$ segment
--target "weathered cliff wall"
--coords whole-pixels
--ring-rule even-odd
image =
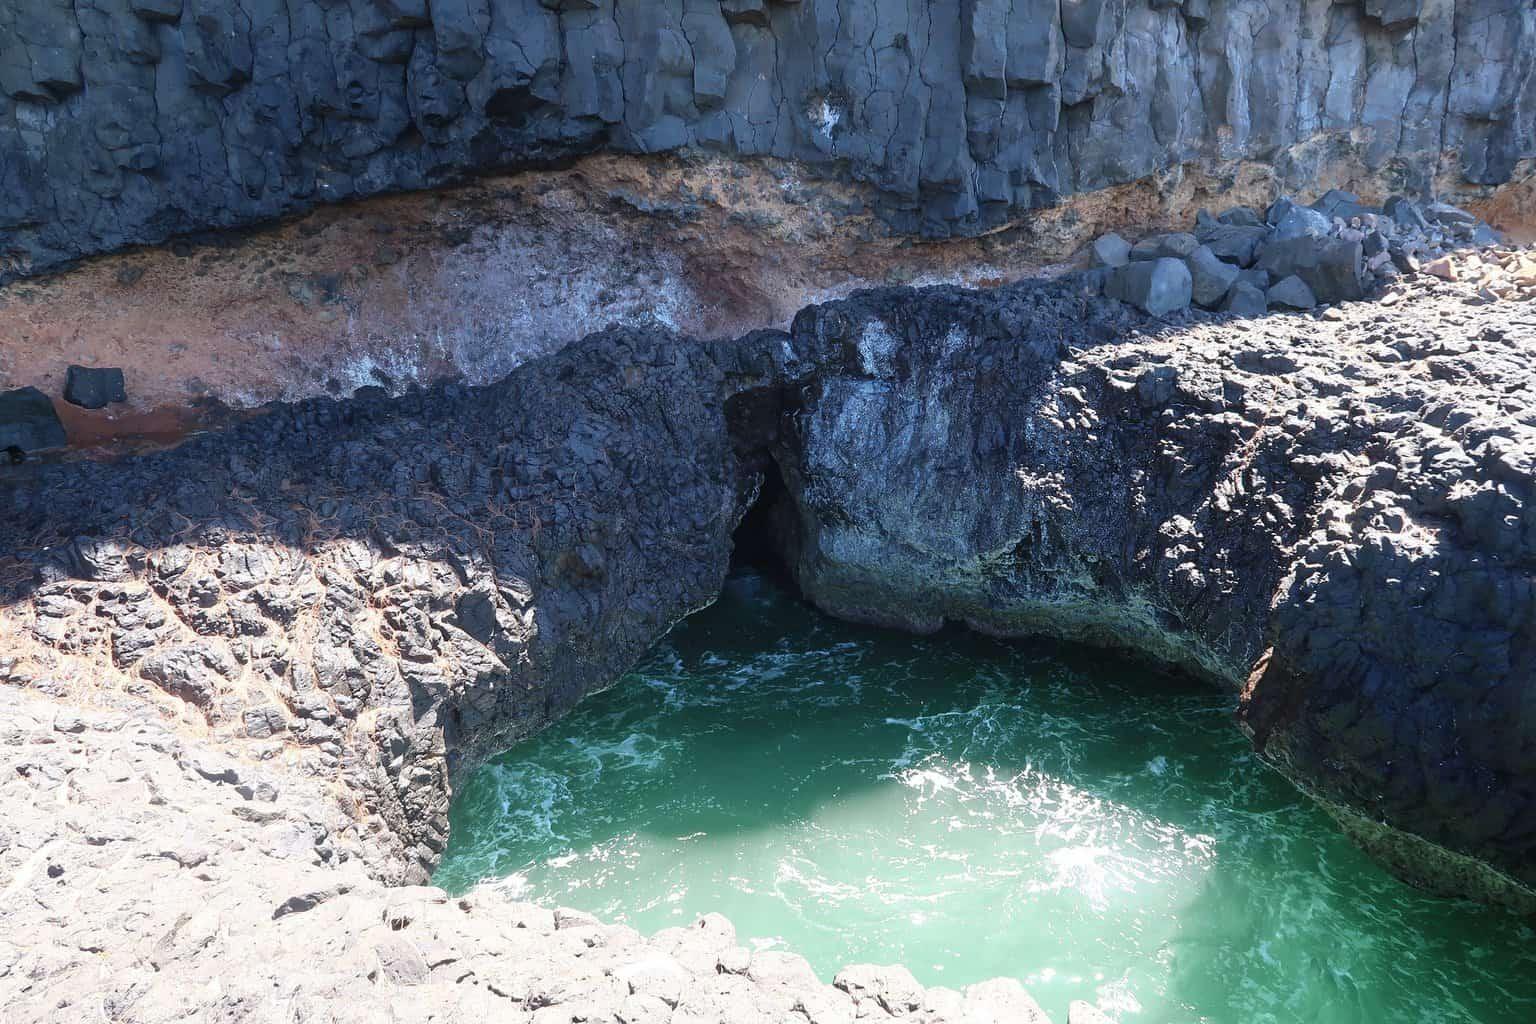
[[[555,161],[602,148],[647,153],[693,147],[744,157],[775,156],[868,184],[873,206],[891,228],[934,236],[978,234],[1062,196],[1135,180],[1172,165],[1194,163],[1214,173],[1246,159],[1272,163],[1282,188],[1307,188],[1341,163],[1403,191],[1502,184],[1536,151],[1536,13],[1526,0],[991,0],[931,4],[896,0],[339,0],[30,0],[0,6],[0,279],[54,267],[72,258],[203,229],[252,223],[326,202],[443,183],[473,172]]]

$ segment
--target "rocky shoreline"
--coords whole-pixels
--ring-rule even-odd
[[[752,507],[807,597],[833,615],[924,632],[954,620],[994,636],[1048,634],[1134,650],[1214,680],[1240,699],[1239,721],[1266,759],[1331,810],[1369,852],[1416,885],[1531,911],[1536,874],[1530,687],[1536,547],[1536,379],[1529,370],[1536,311],[1529,302],[1482,302],[1474,284],[1425,276],[1401,301],[1247,319],[1190,310],[1158,320],[1100,295],[1085,277],[984,291],[883,289],[805,310],[790,329],[702,343],[659,329],[614,329],[522,366],[499,384],[305,401],[165,452],[111,463],[16,466],[0,486],[1,678],[17,772],[8,776],[1,1007],[21,1021],[76,1015],[84,992],[127,1020],[173,1020],[193,1005],[239,1020],[278,999],[325,1019],[366,1019],[376,999],[422,1018],[453,1005],[565,1021],[655,994],[675,1019],[1018,1019],[1028,995],[1004,984],[974,994],[912,993],[901,971],[814,987],[798,963],[741,961],[722,927],[704,925],[715,963],[695,972],[683,936],[638,938],[581,920],[567,942],[541,912],[416,890],[442,852],[453,779],[618,678],[673,622],[717,596],[742,519]],[[412,903],[422,925],[388,928],[393,901]],[[519,914],[541,922],[519,937]]]

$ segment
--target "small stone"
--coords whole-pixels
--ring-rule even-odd
[[[582,927],[594,927],[602,923],[593,915],[583,911],[562,907],[554,910],[554,925],[557,930],[564,930]]]

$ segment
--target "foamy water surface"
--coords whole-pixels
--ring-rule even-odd
[[[852,627],[822,618],[752,574],[734,576],[721,603],[682,624],[634,674],[476,774],[454,802],[451,845],[436,882],[456,892],[481,882],[523,898],[581,908],[649,932],[713,910],[730,916],[744,942],[803,953],[827,980],[848,962],[904,963],[924,983],[957,987],[1002,974],[1020,978],[1058,1022],[1072,999],[1088,999],[1122,1022],[1528,1022],[1536,1019],[1536,963],[1529,926],[1494,911],[1424,898],[1387,876],[1342,838],[1327,817],[1256,760],[1230,721],[1231,698],[1106,655],[1048,644],[1001,645],[960,633],[927,640]]]

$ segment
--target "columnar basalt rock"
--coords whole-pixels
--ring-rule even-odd
[[[1273,162],[1281,188],[1312,188],[1322,178],[1375,179],[1386,191],[1500,185],[1536,154],[1536,16],[1528,4],[1483,0],[1220,0],[968,0],[952,4],[893,4],[870,0],[658,0],[654,2],[519,0],[313,4],[297,0],[43,0],[0,8],[0,278],[52,268],[73,258],[181,233],[248,224],[323,203],[438,184],[478,171],[550,163],[602,148],[644,154],[692,147],[747,158],[771,155],[862,182],[892,228],[935,236],[982,233],[1045,203],[1191,162],[1213,171],[1247,158]]]

